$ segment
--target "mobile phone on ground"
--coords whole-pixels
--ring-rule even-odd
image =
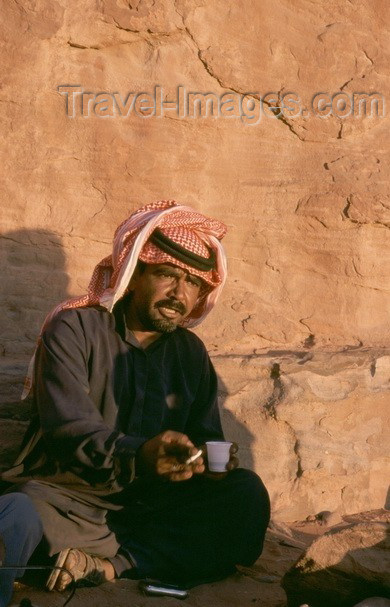
[[[141,591],[150,596],[166,596],[180,599],[184,599],[188,597],[188,590],[180,587],[176,585],[168,584],[159,581],[153,580],[141,580],[139,583],[139,587]]]

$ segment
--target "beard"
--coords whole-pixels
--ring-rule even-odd
[[[185,305],[180,302],[173,302],[170,300],[160,300],[154,304],[152,310],[149,310],[146,306],[139,311],[139,317],[145,329],[151,331],[155,331],[163,333],[169,333],[174,331],[178,325],[178,321],[165,318],[155,318],[153,315],[153,310],[160,307],[164,307],[178,311],[183,316],[186,311]]]
[[[149,326],[145,327],[149,330],[164,333],[169,333],[174,331],[177,327],[177,325],[171,321],[167,319],[152,319],[151,317],[150,321]]]
[[[144,313],[141,318],[142,323],[145,329],[149,331],[156,331],[162,333],[169,333],[174,331],[177,326],[174,322],[167,319],[155,319],[147,312]]]

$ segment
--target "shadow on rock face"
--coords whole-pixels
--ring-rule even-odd
[[[0,322],[1,348],[2,354],[16,359],[20,356],[32,354],[42,322],[50,309],[69,296],[67,291],[69,282],[65,267],[65,255],[60,237],[54,233],[44,230],[21,230],[2,234],[0,238],[0,252],[1,290],[0,301],[1,309]]]
[[[254,461],[252,451],[252,444],[255,438],[254,436],[247,426],[240,421],[238,419],[233,413],[224,406],[225,401],[228,394],[228,390],[221,378],[218,375],[219,393],[219,404],[221,419],[226,440],[234,441],[238,444],[239,450],[237,454],[240,466],[249,469],[254,470]]]
[[[386,500],[384,506],[385,509],[390,510],[390,485],[387,492]]]
[[[42,324],[49,311],[60,302],[68,298],[68,276],[65,269],[65,255],[60,236],[45,230],[20,230],[0,234],[0,270],[1,274],[0,289],[0,422],[1,426],[0,439],[0,470],[7,469],[14,461],[31,413],[31,404],[27,401],[19,402],[29,360],[33,353]]]

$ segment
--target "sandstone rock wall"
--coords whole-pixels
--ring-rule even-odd
[[[221,392],[223,417],[227,434],[235,438],[241,446],[241,459],[244,464],[260,472],[270,492],[274,519],[299,520],[305,516],[325,510],[337,511],[341,514],[362,511],[369,505],[390,506],[388,494],[389,446],[388,432],[390,373],[390,355],[371,349],[360,349],[340,353],[276,352],[272,354],[228,357],[223,354],[215,356],[216,368],[225,379]]]
[[[383,116],[273,116],[270,96],[258,120],[259,97],[271,92],[297,94],[308,109],[315,93],[376,93],[389,98],[389,6],[385,0],[313,2],[309,0],[256,1],[218,0],[154,0],[74,2],[40,0],[17,3],[6,0],[2,6],[1,63],[2,201],[0,354],[2,373],[2,431],[11,447],[23,429],[23,410],[6,405],[15,400],[42,320],[55,302],[84,291],[95,262],[109,252],[114,227],[141,204],[160,198],[175,198],[225,220],[229,229],[226,242],[231,278],[218,307],[198,332],[205,339],[219,371],[227,431],[242,438],[244,458],[262,474],[271,489],[276,515],[289,520],[332,505],[350,511],[384,506],[386,444],[384,430],[388,422],[389,276],[390,203],[387,184],[389,124],[385,111]],[[176,99],[179,85],[188,92],[237,95],[248,116],[185,116],[164,106],[163,116],[151,115],[139,104],[126,116],[97,93],[120,94],[124,104],[128,93],[153,93],[157,85],[165,102]],[[74,117],[67,115],[62,85],[77,85],[93,99],[76,95]]]

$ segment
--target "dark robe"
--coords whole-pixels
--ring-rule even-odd
[[[223,439],[217,403],[217,378],[203,343],[195,334],[183,328],[164,334],[143,350],[125,325],[122,305],[118,304],[114,315],[99,307],[64,310],[53,319],[44,332],[36,355],[34,381],[34,403],[36,414],[25,437],[22,452],[14,469],[4,476],[15,481],[33,477],[90,493],[105,495],[120,490],[127,478],[126,470],[131,471],[133,458],[138,447],[150,438],[168,429],[186,433],[196,446],[208,440]]]
[[[269,516],[268,495],[261,481],[253,472],[236,469],[219,482],[197,475],[188,481],[176,483],[155,477],[135,477],[135,454],[140,445],[166,429],[186,433],[196,446],[208,440],[223,440],[217,401],[217,377],[204,345],[196,335],[183,328],[164,334],[143,350],[125,325],[123,307],[120,302],[113,315],[101,307],[64,310],[53,319],[45,330],[36,355],[34,390],[36,414],[26,435],[23,448],[16,467],[4,476],[17,485],[12,489],[29,494],[41,518],[49,553],[53,555],[67,547],[79,548],[110,559],[118,575],[130,570],[137,575],[193,584],[225,576],[234,571],[235,563],[251,564],[260,553]]]

